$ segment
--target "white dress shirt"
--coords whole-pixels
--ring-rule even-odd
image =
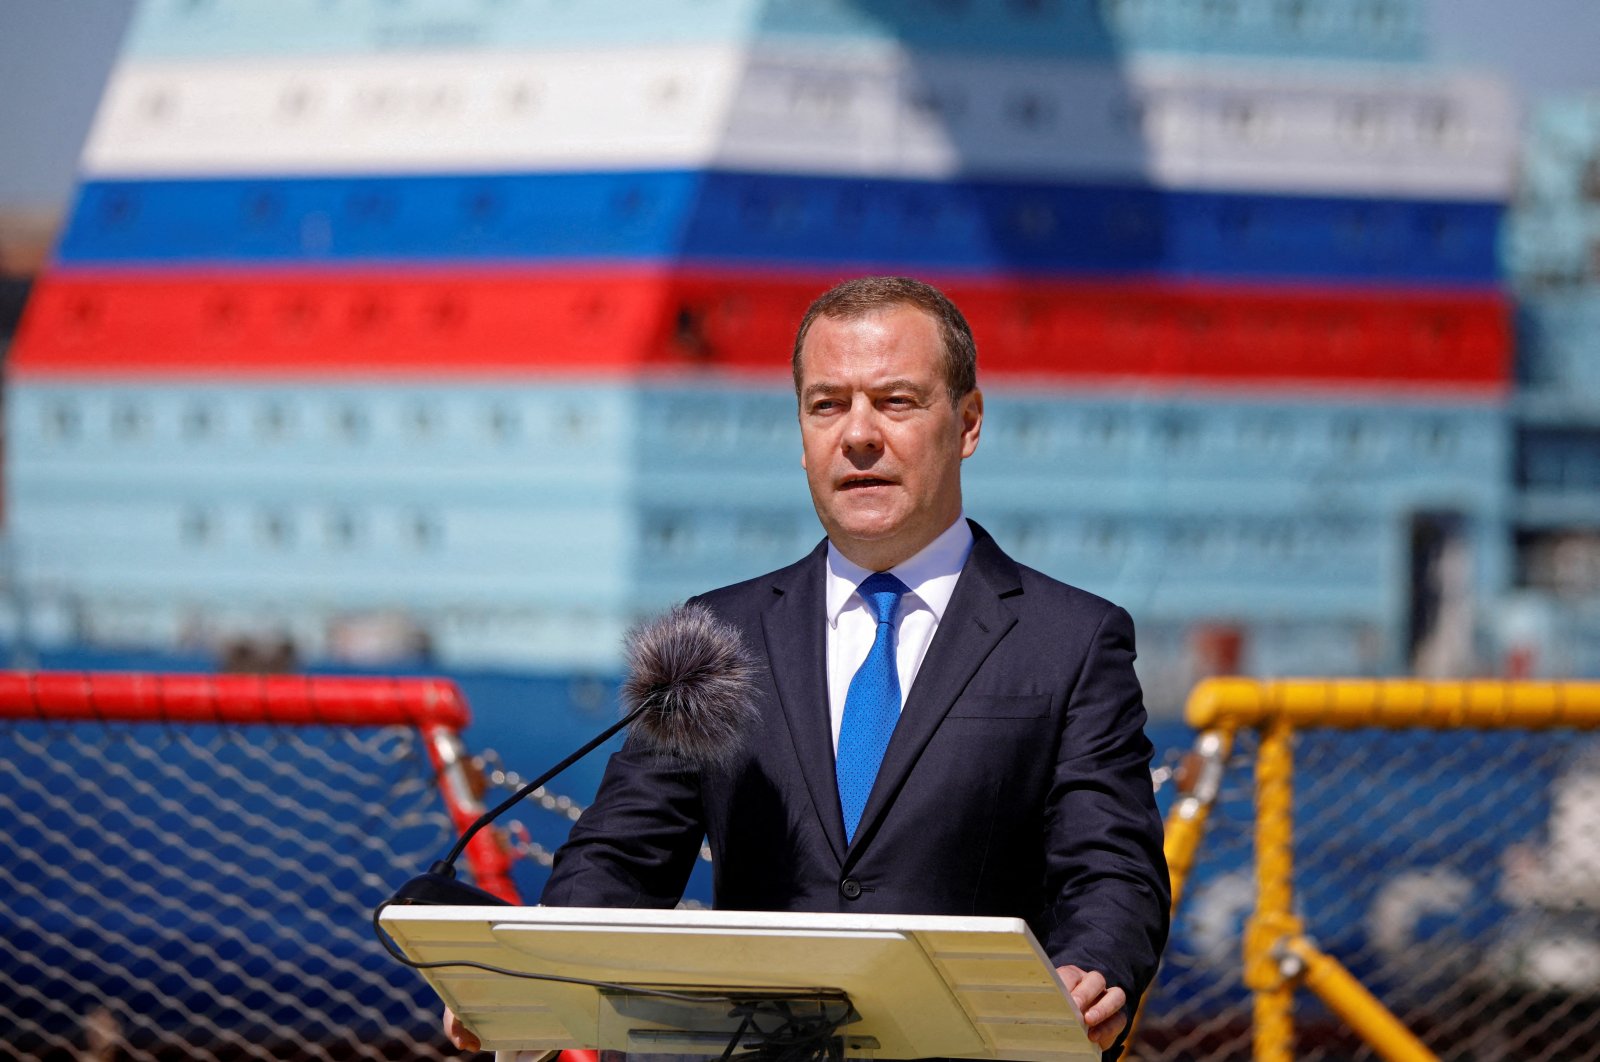
[[[911,591],[902,596],[896,616],[896,664],[903,705],[951,597],[974,540],[964,514],[926,547],[889,571]],[[833,744],[836,753],[849,684],[866,657],[876,637],[877,616],[858,592],[858,586],[873,572],[849,561],[830,542],[826,553],[826,657]]]

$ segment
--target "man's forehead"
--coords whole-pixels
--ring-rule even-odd
[[[863,372],[871,375],[909,378],[938,374],[942,356],[942,346],[935,322],[918,308],[899,305],[848,318],[819,318],[808,334],[802,348],[801,373],[807,381],[838,375],[860,376]]]
[[[887,328],[899,333],[922,334],[929,332],[938,336],[938,319],[925,309],[910,303],[889,303],[842,315],[820,314],[812,324],[807,337],[807,345],[818,332],[828,333],[849,331],[857,327],[875,331]]]

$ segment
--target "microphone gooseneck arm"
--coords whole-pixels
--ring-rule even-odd
[[[504,905],[509,902],[500,896],[461,881],[456,876],[455,863],[475,835],[498,817],[635,720],[647,709],[641,704],[553,767],[522,787],[494,808],[482,814],[461,834],[445,857],[433,863],[426,872],[410,879],[385,903],[444,905]]]
[[[471,840],[481,829],[609,739],[640,716],[648,706],[640,705],[551,768],[524,785],[498,805],[479,816],[460,836],[444,859],[432,867],[431,871],[453,873],[454,864]]]
[[[699,767],[726,763],[738,752],[747,731],[758,719],[752,704],[754,668],[736,630],[720,622],[705,605],[691,604],[677,607],[655,621],[634,627],[627,639],[629,675],[622,688],[623,702],[632,707],[621,719],[477,819],[461,833],[445,857],[403,885],[390,899],[393,903],[443,905],[505,905],[507,899],[456,879],[455,863],[481,829],[631,723],[638,722],[637,735],[645,745]]]

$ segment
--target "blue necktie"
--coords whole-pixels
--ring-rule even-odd
[[[850,682],[842,718],[836,758],[836,771],[847,841],[852,840],[900,713],[901,699],[896,663],[894,621],[900,599],[909,589],[892,574],[881,572],[867,577],[857,589],[877,618],[877,630],[871,649]]]

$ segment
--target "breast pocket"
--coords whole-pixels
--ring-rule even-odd
[[[1041,718],[1049,714],[1051,698],[1044,694],[1010,695],[986,694],[964,695],[957,700],[947,715],[952,718],[1015,719]]]

